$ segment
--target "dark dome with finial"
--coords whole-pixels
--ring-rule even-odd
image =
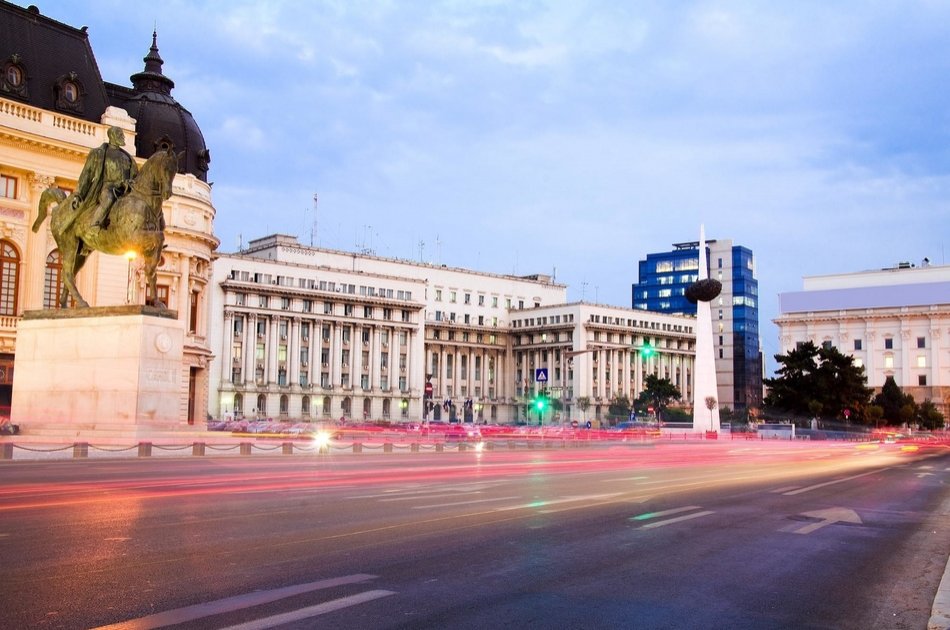
[[[186,153],[179,165],[179,172],[192,174],[205,183],[211,158],[200,129],[190,112],[180,105],[171,95],[175,83],[162,73],[163,61],[157,48],[157,33],[153,31],[152,46],[144,59],[145,65],[144,70],[131,76],[132,89],[107,83],[107,90],[113,104],[126,110],[136,121],[136,155],[146,159],[159,150],[171,145],[175,151]]]

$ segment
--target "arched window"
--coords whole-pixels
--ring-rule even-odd
[[[19,275],[20,257],[12,243],[0,239],[0,315],[16,316],[17,312],[18,281]]]
[[[382,403],[382,413],[383,419],[390,420],[391,406],[391,401],[388,399],[384,399]]]
[[[243,394],[237,393],[234,397],[234,415],[235,419],[243,417]]]
[[[322,413],[324,417],[329,417],[331,413],[331,401],[330,397],[324,397],[322,404]]]
[[[363,413],[364,419],[371,419],[371,399],[367,398],[363,398]]]
[[[258,417],[266,417],[267,413],[266,404],[266,396],[263,394],[259,394],[257,397],[257,405],[256,409]]]
[[[280,396],[279,403],[279,411],[280,415],[285,416],[289,413],[289,397],[285,394]]]
[[[345,416],[346,415],[351,415],[351,399],[348,397],[344,397],[341,403],[341,408]]]
[[[46,263],[44,285],[43,309],[54,309],[59,308],[59,296],[63,288],[62,283],[62,265],[60,256],[58,250],[54,250],[47,256]]]
[[[309,417],[311,413],[310,404],[311,404],[310,397],[306,395],[302,397],[301,408],[301,414],[306,417]]]

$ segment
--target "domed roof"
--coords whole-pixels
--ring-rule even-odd
[[[205,183],[211,158],[200,129],[190,112],[179,104],[170,94],[175,82],[161,73],[163,63],[157,45],[157,33],[153,32],[152,45],[146,57],[144,70],[131,76],[133,89],[112,90],[111,95],[137,122],[135,143],[137,156],[147,158],[157,151],[172,144],[176,152],[184,151],[185,155],[179,165],[179,172],[192,174]]]

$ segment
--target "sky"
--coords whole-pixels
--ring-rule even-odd
[[[639,259],[698,238],[701,223],[709,239],[728,239],[753,251],[759,285],[760,338],[770,374],[780,346],[777,334],[778,294],[802,289],[802,277],[891,267],[901,262],[946,264],[950,246],[950,1],[889,2],[756,2],[420,0],[349,1],[154,0],[146,4],[101,0],[36,0],[43,14],[73,26],[86,26],[104,80],[129,87],[157,31],[164,74],[176,82],[172,95],[195,116],[211,152],[210,173],[220,252],[233,252],[250,240],[275,233],[295,235],[306,244],[498,273],[551,274],[568,287],[568,299],[629,307]]]

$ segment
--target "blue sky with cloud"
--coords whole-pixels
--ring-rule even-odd
[[[211,172],[221,250],[234,252],[239,242],[281,231],[311,242],[314,192],[319,195],[314,244],[341,249],[370,248],[382,255],[504,273],[555,273],[569,288],[569,298],[628,306],[639,259],[696,237],[702,222],[709,238],[726,238],[752,249],[757,258],[763,353],[776,354],[777,293],[801,289],[801,276],[879,268],[926,257],[945,264],[950,218],[950,3],[935,1],[888,3],[828,2],[531,2],[479,1],[413,2],[159,0],[134,6],[113,0],[40,2],[41,13],[74,26],[86,25],[104,79],[124,85],[141,69],[156,25],[165,74],[175,81],[174,97],[194,114],[212,152]]]

